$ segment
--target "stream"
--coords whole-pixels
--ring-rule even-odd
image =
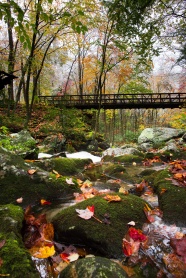
[[[171,274],[174,273],[173,268],[177,269],[176,268],[175,261],[171,261],[170,257],[165,258],[163,264],[163,258],[165,254],[171,253],[170,238],[175,238],[176,235],[182,234],[186,234],[186,228],[181,228],[174,225],[166,225],[159,216],[155,216],[155,221],[152,223],[145,223],[142,229],[143,233],[147,234],[149,239],[149,243],[148,248],[140,249],[140,256],[148,257],[159,270],[163,270],[164,274],[169,278],[181,278],[186,276],[178,276]],[[103,190],[109,188],[109,184],[112,184],[112,188],[116,192],[121,191],[128,191],[132,194],[135,185],[125,180],[118,180],[118,178],[113,176],[109,176],[105,174],[104,169],[106,162],[101,162],[101,158],[92,155],[86,152],[81,152],[77,153],[71,154],[66,154],[67,157],[72,158],[89,158],[93,160],[94,167],[86,169],[75,178],[86,180],[88,180],[92,183],[92,187],[98,190]],[[45,213],[47,218],[48,222],[61,210],[73,205],[77,203],[75,199],[69,198],[70,199],[64,198],[66,199],[60,199],[57,204],[52,204],[52,206],[42,208],[40,207],[34,209],[39,213]],[[158,165],[149,167],[129,164],[126,163],[124,166],[129,174],[130,172],[132,176],[137,176],[144,170],[149,169],[158,170],[163,169],[166,165]],[[46,259],[39,259],[33,258],[34,261],[39,272],[40,272],[41,278],[52,278],[51,274],[47,273],[47,269],[48,267]],[[142,198],[155,208],[158,208],[158,198],[155,194],[151,195],[145,194],[140,197]],[[133,265],[133,261],[129,259],[129,266]],[[166,276],[157,276],[161,278]],[[40,159],[43,157],[41,155]],[[123,262],[126,264],[128,262]],[[143,276],[146,277],[151,277],[147,276]]]

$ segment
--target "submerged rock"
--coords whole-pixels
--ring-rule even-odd
[[[126,273],[123,268],[119,266],[120,265],[115,262],[110,260],[102,257],[89,257],[82,259],[70,264],[70,265],[63,270],[60,275],[60,278],[92,278],[98,278],[102,277],[111,278],[123,278],[128,277]]]

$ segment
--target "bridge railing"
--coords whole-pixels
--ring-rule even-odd
[[[102,106],[107,105],[114,105],[131,104],[129,105],[135,104],[133,105],[140,104],[153,104],[161,103],[159,104],[174,103],[181,103],[186,102],[186,93],[156,93],[154,94],[104,94],[100,97],[97,96],[92,94],[88,95],[82,95],[84,96],[76,95],[54,96],[39,96],[41,102],[43,102],[57,106],[65,106],[70,107],[77,106],[75,107],[82,106],[90,106],[97,105],[101,104]]]

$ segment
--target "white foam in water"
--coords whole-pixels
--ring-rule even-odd
[[[75,158],[84,159],[88,158],[92,160],[94,162],[92,163],[97,163],[101,162],[101,157],[95,156],[85,151],[80,151],[82,152],[70,153],[66,153],[66,157],[69,158]]]
[[[51,154],[43,153],[39,153],[38,155],[38,159],[46,158],[50,158],[53,156]]]

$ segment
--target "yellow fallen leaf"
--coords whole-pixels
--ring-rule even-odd
[[[48,247],[50,246],[43,246],[45,247],[40,247],[38,251],[36,251],[33,255],[34,257],[42,259],[47,258],[54,255],[55,253],[55,251],[54,246]]]
[[[52,170],[52,172],[56,175],[56,179],[62,176],[55,170]]]
[[[117,195],[108,195],[108,194],[104,197],[103,198],[109,202],[113,202],[112,201],[116,202],[121,201],[121,198]]]

